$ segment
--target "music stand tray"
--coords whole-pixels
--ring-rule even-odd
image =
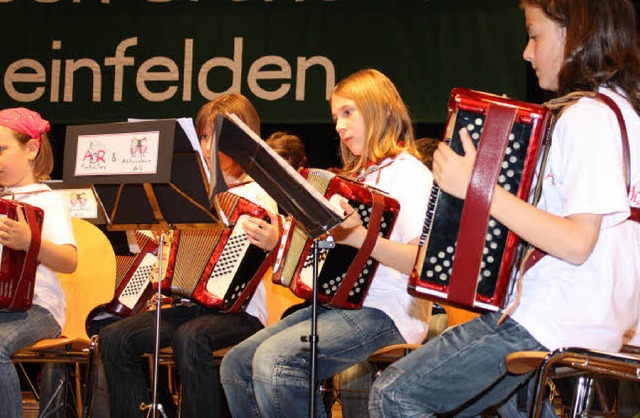
[[[190,140],[177,119],[69,126],[65,145],[64,182],[70,186],[77,184],[90,184],[110,230],[140,229],[165,231],[173,227],[181,229],[211,227],[219,221],[217,216],[210,211],[208,177],[196,142]]]
[[[218,151],[222,152],[230,157],[270,195],[285,212],[293,216],[311,238],[316,238],[341,223],[344,219],[342,209],[332,206],[326,198],[314,188],[278,154],[274,151],[255,133],[234,114],[217,115],[210,154],[211,168],[211,186],[210,199],[216,194],[228,189],[221,172],[218,160]]]

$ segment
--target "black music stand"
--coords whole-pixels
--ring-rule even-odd
[[[316,409],[315,392],[318,335],[317,334],[317,305],[318,250],[322,248],[333,248],[334,242],[330,236],[324,239],[318,239],[344,220],[342,213],[331,206],[327,199],[315,189],[285,160],[274,151],[255,133],[234,114],[228,114],[224,116],[218,115],[215,125],[210,157],[211,165],[211,198],[228,189],[221,171],[218,160],[218,151],[223,152],[239,164],[278,204],[288,214],[292,215],[310,238],[314,239],[313,252],[313,281],[311,335],[302,336],[302,340],[310,343],[310,361],[309,416],[314,418]]]
[[[160,250],[158,256],[158,281],[156,303],[156,325],[152,405],[141,405],[141,409],[149,409],[156,418],[156,410],[165,416],[162,406],[157,401],[157,383],[160,329],[163,233],[171,229],[212,228],[220,223],[218,217],[209,210],[209,188],[207,174],[197,138],[189,138],[181,123],[193,124],[190,120],[166,119],[162,120],[69,126],[65,143],[64,182],[71,186],[75,184],[90,184],[106,222],[108,230],[127,230],[146,229],[160,232]]]

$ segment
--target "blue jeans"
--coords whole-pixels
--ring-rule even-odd
[[[376,375],[381,368],[377,365],[365,360],[345,370],[339,374],[340,403],[343,418],[364,418],[368,417],[368,403],[370,390]]]
[[[225,355],[221,368],[221,379],[233,417],[261,416],[270,418],[281,417],[285,418],[308,416],[309,405],[310,354],[309,343],[301,341],[301,336],[309,335],[311,327],[311,307],[296,312],[250,337]],[[372,352],[381,347],[405,341],[390,318],[382,311],[371,308],[356,310],[329,309],[320,307],[318,311],[318,343],[317,380],[326,379],[367,358]],[[317,416],[325,416],[319,398],[316,403]]]
[[[174,358],[182,384],[183,400],[189,417],[217,417],[221,404],[218,374],[212,356],[212,352],[238,343],[264,327],[258,319],[246,313],[226,314],[214,309],[208,309],[196,304],[189,304],[162,309],[161,318],[160,347],[172,346]],[[146,377],[141,366],[141,355],[154,352],[156,315],[155,310],[132,316],[109,325],[100,331],[99,338],[100,352],[107,378],[111,416],[121,418],[147,416],[138,408],[141,403],[150,403]]]
[[[48,310],[37,305],[32,305],[31,309],[23,312],[0,312],[0,416],[4,418],[22,418],[22,397],[18,375],[10,356],[20,349],[28,346],[42,339],[57,337],[61,331],[60,327]]]
[[[531,375],[512,375],[507,372],[504,360],[506,355],[512,352],[526,350],[547,350],[513,319],[508,318],[500,325],[496,325],[501,312],[487,314],[445,332],[414,352],[388,367],[374,383],[370,394],[369,411],[371,417],[431,417],[437,414],[452,413],[461,416],[479,416],[482,411],[495,406],[512,397],[516,390],[529,379]],[[514,406],[508,402],[506,406]]]

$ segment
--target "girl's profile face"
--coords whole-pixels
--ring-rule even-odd
[[[243,170],[242,167],[224,153],[218,152],[218,157],[220,168],[225,176],[229,176],[231,178],[237,178],[243,174]],[[204,129],[204,131],[199,133],[199,139],[205,161],[209,168],[211,165],[210,156],[212,139],[214,135],[213,127],[208,127]]]
[[[33,139],[23,146],[16,138],[14,132],[6,127],[0,126],[0,185],[7,187],[16,187],[25,186],[36,182],[33,172],[33,162],[38,152],[39,148],[38,141]]]
[[[341,140],[355,156],[360,156],[364,152],[366,144],[366,126],[362,114],[356,105],[354,101],[334,94],[331,101],[331,107],[332,117],[335,123],[337,133],[339,134]]]
[[[566,33],[566,29],[552,20],[538,7],[526,6],[524,10],[525,14],[526,26],[529,37],[527,45],[523,53],[523,57],[526,61],[530,62],[538,78],[539,86],[543,89],[551,91],[557,91],[559,86],[558,83],[558,75],[564,61],[564,53]]]
[[[200,144],[203,154],[205,161],[210,168],[210,155],[211,143],[213,136],[213,127],[206,127],[203,132],[199,132],[198,135]]]

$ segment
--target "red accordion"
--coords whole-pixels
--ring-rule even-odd
[[[338,244],[332,249],[319,249],[318,266],[318,299],[320,303],[336,308],[357,309],[361,308],[378,265],[377,261],[369,257],[374,245],[365,245],[360,249]],[[389,237],[400,208],[397,201],[384,193],[367,185],[338,176],[328,171],[317,169],[304,169],[301,173],[311,185],[331,201],[345,200],[357,210],[374,244],[376,236]],[[285,230],[275,263],[273,278],[274,283],[287,286],[299,297],[306,299],[312,297],[313,287],[313,255],[311,251],[313,240],[292,220]]]
[[[266,210],[252,202],[233,193],[225,192],[217,195],[219,210],[226,219],[228,227],[219,227],[214,229],[192,230],[174,230],[165,276],[161,283],[162,293],[188,298],[206,307],[218,308],[223,311],[234,312],[240,310],[253,293],[273,261],[269,253],[254,245],[250,244],[240,224],[245,217],[253,217],[270,220]]]
[[[116,255],[116,280],[114,298],[109,302],[96,307],[86,316],[85,325],[88,336],[97,331],[93,327],[95,321],[99,321],[112,316],[127,317],[147,309],[154,293],[154,289],[151,283],[151,277],[157,266],[157,250],[159,246],[154,239],[138,231],[132,231],[139,252],[125,255]],[[127,239],[127,250],[129,250],[129,244]],[[124,231],[116,231],[120,233]]]
[[[124,317],[137,313],[146,308],[153,293],[153,288],[151,284],[152,271],[157,268],[157,257],[158,243],[152,238],[139,231],[133,231],[139,252],[131,255],[116,255],[116,289],[114,295],[114,299],[105,306],[106,311]]]
[[[466,201],[444,193],[435,183],[431,193],[414,271],[409,277],[409,292],[414,295],[481,311],[495,311],[503,308],[510,285],[519,241],[516,235],[488,214],[493,189],[496,183],[523,200],[528,200],[539,153],[548,134],[552,114],[546,107],[517,101],[485,93],[456,88],[449,98],[449,114],[445,136],[454,152],[464,154],[458,131],[466,126],[478,150]]]
[[[14,250],[0,245],[1,262],[0,267],[0,309],[10,311],[22,311],[31,308],[35,283],[36,271],[38,264],[37,260],[41,242],[41,229],[44,216],[44,210],[19,201],[0,199],[0,215],[17,220],[17,209],[21,207],[31,230],[31,240],[29,250],[25,251]]]

